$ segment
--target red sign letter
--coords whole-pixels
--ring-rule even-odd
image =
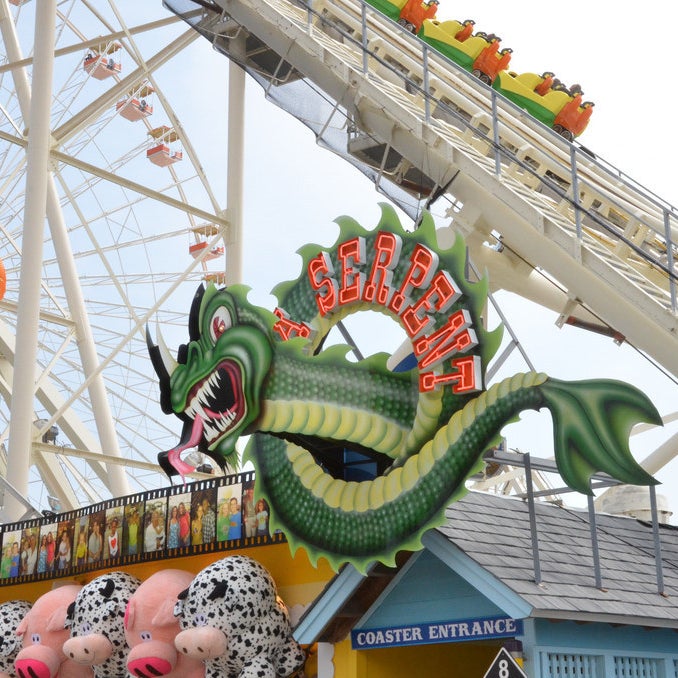
[[[319,292],[316,296],[316,302],[321,315],[324,316],[335,308],[337,304],[337,298],[338,286],[336,281],[333,277],[334,271],[329,255],[325,252],[320,252],[318,255],[309,261],[307,270],[311,287],[315,290]]]
[[[477,338],[474,331],[466,329],[471,323],[470,314],[465,310],[459,310],[450,316],[445,325],[429,336],[424,336],[414,342],[414,351],[418,358],[418,364],[420,369],[426,368],[441,362],[451,354],[460,353],[477,344]]]
[[[359,300],[361,296],[362,288],[364,281],[364,274],[353,266],[365,263],[365,242],[363,238],[357,237],[344,242],[339,245],[337,250],[337,254],[342,263],[342,284],[339,293],[339,304],[343,305]]]
[[[392,297],[389,307],[394,313],[399,314],[404,302],[413,288],[421,288],[426,286],[430,281],[434,274],[439,258],[436,254],[424,246],[418,243],[415,247],[410,258],[410,267],[404,278],[399,290]]]
[[[439,271],[433,280],[431,286],[416,304],[405,309],[401,314],[401,318],[407,333],[412,338],[422,333],[433,320],[428,314],[436,311],[443,312],[448,309],[461,294],[450,274],[446,271]]]
[[[392,273],[398,263],[402,246],[402,239],[391,232],[379,231],[376,237],[374,246],[375,250],[370,277],[363,289],[363,300],[367,302],[375,301],[382,306],[386,306],[391,292]]]
[[[482,388],[481,377],[481,360],[479,356],[467,356],[458,358],[452,361],[452,366],[458,370],[456,373],[437,375],[431,372],[420,373],[419,378],[419,390],[422,392],[431,391],[438,387],[450,383],[454,384],[452,389],[454,393],[465,393],[479,390]]]
[[[273,313],[280,319],[273,325],[273,330],[279,334],[284,341],[296,336],[308,338],[311,333],[311,329],[306,323],[294,321],[290,319],[288,314],[282,309],[276,308]]]

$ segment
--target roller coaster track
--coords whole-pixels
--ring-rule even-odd
[[[200,5],[205,8],[202,18],[188,20],[220,51],[240,64],[264,86],[268,97],[313,128],[320,142],[352,162],[415,218],[419,208],[443,197],[449,202],[450,227],[465,234],[475,266],[488,269],[493,287],[509,289],[558,312],[560,323],[574,322],[609,333],[619,341],[627,340],[672,374],[678,376],[678,210],[578,144],[571,144],[361,0],[310,0],[309,5],[285,0],[167,0],[165,4],[178,14]]]

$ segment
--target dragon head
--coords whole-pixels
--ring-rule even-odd
[[[223,466],[237,467],[236,443],[260,414],[260,391],[271,362],[272,350],[270,331],[273,316],[263,309],[254,306],[247,301],[247,288],[242,286],[219,289],[212,284],[199,288],[194,298],[189,318],[189,343],[180,345],[176,360],[172,359],[162,341],[154,345],[147,330],[147,339],[150,357],[159,378],[162,408],[167,413],[174,413],[185,422],[179,446],[159,454],[159,462],[168,475],[184,474],[194,469],[179,458],[183,451],[196,447]]]

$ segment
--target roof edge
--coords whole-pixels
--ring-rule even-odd
[[[422,542],[427,549],[471,585],[512,618],[523,619],[533,616],[533,606],[494,575],[485,569],[454,544],[438,530],[431,530],[422,536]]]
[[[635,615],[597,613],[533,608],[531,615],[532,619],[538,619],[562,621],[571,621],[581,623],[601,623],[628,626],[635,626],[652,629],[666,629],[678,631],[678,620],[652,617],[643,617]]]
[[[329,582],[325,589],[302,617],[294,631],[294,639],[301,644],[312,644],[322,632],[328,622],[365,579],[366,575],[361,574],[353,565],[347,565]]]

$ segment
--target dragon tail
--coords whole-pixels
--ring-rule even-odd
[[[550,408],[554,421],[557,463],[566,481],[575,489],[589,493],[589,476],[600,469],[625,482],[645,485],[655,481],[632,459],[627,440],[631,426],[640,421],[659,422],[659,415],[649,401],[637,390],[624,384],[599,381],[571,383],[551,380],[542,373],[517,374],[491,387],[453,415],[450,421],[401,466],[391,469],[386,475],[360,482],[349,482],[332,477],[319,466],[310,453],[277,437],[261,433],[252,436],[246,454],[256,466],[256,494],[267,498],[273,508],[272,524],[284,532],[293,549],[303,545],[312,560],[325,555],[335,569],[348,558],[356,567],[365,569],[378,553],[382,562],[393,563],[398,549],[420,549],[422,533],[443,523],[445,507],[466,493],[465,480],[482,467],[482,452],[496,442],[503,427],[526,409]]]
[[[567,382],[549,378],[540,388],[546,405],[551,412],[554,424],[554,444],[558,469],[567,485],[585,494],[591,494],[589,479],[594,473],[602,471],[625,483],[639,485],[650,485],[658,482],[636,463],[629,449],[629,435],[634,425],[641,423],[662,424],[661,417],[652,403],[642,392],[629,384],[612,380],[595,380]]]

